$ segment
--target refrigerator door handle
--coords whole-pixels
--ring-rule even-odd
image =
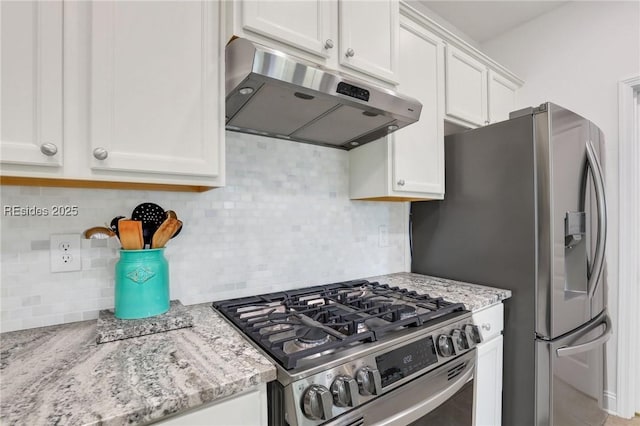
[[[591,350],[600,346],[608,341],[611,335],[612,329],[612,325],[609,316],[605,313],[601,321],[597,322],[594,327],[589,327],[592,329],[585,332],[590,331],[603,324],[605,325],[605,329],[602,335],[592,340],[585,343],[573,346],[563,346],[557,349],[556,353],[558,357],[564,357],[573,355]]]
[[[591,140],[587,140],[586,144],[587,160],[593,175],[594,184],[597,208],[597,221],[598,227],[596,239],[596,246],[593,263],[589,274],[587,287],[589,298],[593,298],[599,282],[603,267],[605,247],[606,243],[607,225],[605,191],[604,179],[602,169],[597,155],[595,149]]]

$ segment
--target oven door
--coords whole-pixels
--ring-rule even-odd
[[[473,376],[476,352],[473,350],[432,371],[421,376],[410,382],[382,395],[366,404],[335,419],[327,424],[334,426],[371,426],[375,425],[412,426],[430,425],[471,426],[472,422],[473,400]]]

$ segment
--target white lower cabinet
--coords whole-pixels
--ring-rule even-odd
[[[476,368],[474,382],[474,403],[473,426],[501,426],[502,396],[503,346],[502,330],[503,326],[503,305],[500,303],[473,314],[474,321],[479,327],[483,342],[477,346],[476,359]]]
[[[267,406],[266,383],[265,383],[236,395],[231,396],[202,407],[196,408],[188,412],[155,422],[154,424],[166,426],[267,426]]]

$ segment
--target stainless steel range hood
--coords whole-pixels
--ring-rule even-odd
[[[236,38],[226,46],[226,129],[345,149],[350,149],[382,137],[398,129],[418,121],[422,107],[419,101],[399,94],[391,90],[355,79],[304,60],[254,43],[246,39]]]

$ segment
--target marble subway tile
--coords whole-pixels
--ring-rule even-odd
[[[21,321],[2,321],[0,331],[9,331],[30,326],[53,325],[50,321],[71,322],[96,316],[105,303],[113,303],[114,267],[119,257],[118,239],[82,241],[83,271],[68,273],[49,273],[48,237],[53,232],[79,233],[91,227],[108,223],[117,215],[129,216],[136,205],[143,202],[154,202],[165,208],[174,210],[185,223],[179,236],[169,242],[165,255],[169,261],[172,298],[190,304],[298,287],[307,285],[400,271],[404,269],[404,235],[407,228],[404,203],[352,201],[348,199],[348,155],[345,151],[283,141],[275,141],[245,134],[229,133],[227,137],[227,186],[198,194],[170,192],[13,187],[3,191],[3,203],[41,205],[67,203],[79,206],[79,215],[72,218],[3,217],[0,229],[2,234],[0,284],[2,297],[0,309],[9,318],[16,313]],[[17,307],[4,302],[6,295],[23,299],[40,297],[40,306],[55,306],[56,315],[39,316],[33,322],[25,321],[33,313],[17,312]],[[378,228],[385,224],[389,232],[389,247],[378,248]]]

